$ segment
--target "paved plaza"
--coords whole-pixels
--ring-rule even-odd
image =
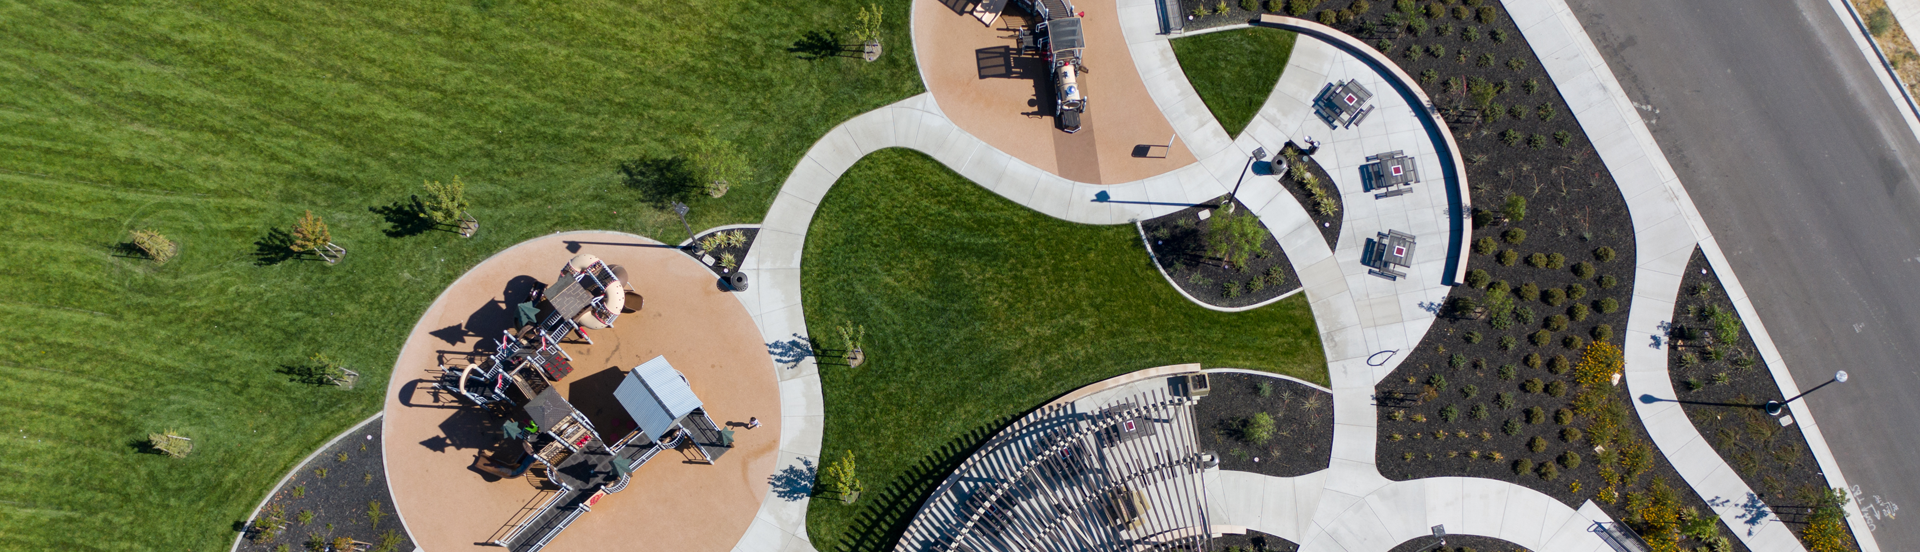
[[[1183,76],[1151,0],[1086,3],[1093,108],[1087,130],[1069,136],[1018,112],[1034,92],[1027,80],[982,78],[979,52],[1003,41],[998,32],[933,0],[915,0],[915,50],[930,92],[857,116],[819,138],[784,182],[741,268],[755,284],[740,294],[720,294],[701,266],[669,249],[587,247],[656,279],[645,310],[665,317],[620,326],[630,340],[598,353],[613,371],[662,352],[676,355],[717,414],[738,420],[756,414],[769,425],[747,434],[726,466],[647,465],[632,489],[589,516],[554,545],[610,539],[624,521],[672,515],[703,528],[702,537],[646,545],[688,550],[811,551],[804,519],[810,499],[768,487],[768,475],[818,465],[824,416],[818,366],[811,357],[776,364],[766,347],[811,335],[802,312],[800,277],[805,237],[817,207],[842,173],[867,154],[893,146],[921,151],[986,189],[1049,216],[1076,223],[1113,225],[1163,215],[1231,191],[1252,151],[1313,138],[1326,146],[1315,156],[1345,200],[1343,236],[1330,248],[1305,210],[1271,177],[1247,177],[1238,198],[1261,217],[1294,263],[1323,340],[1334,401],[1333,461],[1326,471],[1286,478],[1213,470],[1203,474],[1210,522],[1284,537],[1311,551],[1384,551],[1444,523],[1450,532],[1500,538],[1538,551],[1611,551],[1593,527],[1611,519],[1590,502],[1575,508],[1518,485],[1478,477],[1388,481],[1375,469],[1375,388],[1424,337],[1464,263],[1464,206],[1471,202],[1456,146],[1410,78],[1368,46],[1337,37],[1316,39],[1311,22],[1269,17],[1262,24],[1305,30],[1271,96],[1239,138],[1227,136]],[[1691,250],[1704,247],[1785,395],[1798,391],[1719,248],[1630,102],[1563,1],[1514,2],[1510,11],[1623,191],[1639,238],[1634,294],[1627,332],[1626,383],[1635,396],[1674,397],[1660,340]],[[437,452],[416,444],[442,434],[453,415],[424,398],[409,376],[430,370],[434,349],[458,349],[431,335],[499,298],[498,287],[518,274],[546,275],[568,256],[558,235],[509,250],[462,279],[428,314],[402,354],[388,408],[394,492],[411,531],[431,549],[470,546],[518,507],[509,497],[531,494],[512,482],[483,485],[464,467],[471,455],[457,447]],[[1748,547],[1757,552],[1803,550],[1798,540],[1768,512],[1740,508],[1754,495],[1672,402],[1637,401],[1633,406],[1662,452]],[[1331,129],[1314,115],[1311,101],[1326,83],[1350,80],[1372,89],[1374,111],[1352,128]],[[1395,197],[1377,198],[1360,181],[1369,156],[1391,151],[1408,154],[1422,180]],[[1371,276],[1361,261],[1367,239],[1392,229],[1421,243],[1397,281]],[[1802,410],[1795,415],[1833,486],[1846,486],[1815,421]],[[1178,135],[1169,159],[1137,160],[1118,152],[1142,143],[1165,143],[1162,134]],[[1862,550],[1880,550],[1849,504]],[[725,489],[700,502],[682,498],[699,484]],[[677,316],[700,316],[708,331],[689,332]],[[436,506],[451,497],[466,505],[457,517]]]

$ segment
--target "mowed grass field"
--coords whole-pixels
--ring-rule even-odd
[[[1013,419],[1069,391],[1117,375],[1158,366],[1187,363],[1270,371],[1328,384],[1324,352],[1304,293],[1247,313],[1225,313],[1205,309],[1183,298],[1154,267],[1133,225],[1095,226],[1064,222],[1020,206],[970,182],[920,153],[890,148],[855,163],[821,202],[806,239],[802,280],[808,328],[824,347],[840,348],[837,328],[846,323],[864,326],[867,361],[859,368],[822,364],[825,413],[823,465],[853,451],[866,492],[851,507],[825,496],[810,502],[807,531],[822,552],[890,550],[924,497],[974,448]]]
[[[921,92],[911,57],[905,0],[885,1],[887,55],[873,64],[850,59],[803,60],[787,50],[808,31],[842,30],[867,0],[721,3],[658,1],[173,1],[75,2],[0,3],[0,248],[0,550],[225,550],[242,520],[278,477],[327,438],[377,411],[399,346],[421,312],[451,280],[491,253],[533,236],[571,229],[621,229],[675,242],[685,238],[680,222],[623,184],[617,168],[622,160],[675,155],[678,144],[702,130],[731,140],[749,156],[757,172],[723,198],[692,200],[692,227],[757,221],[792,165],[817,137],[848,117]],[[475,238],[399,229],[375,210],[404,201],[426,181],[457,176],[467,183],[483,228]],[[325,218],[348,255],[339,265],[259,255],[262,241],[309,209]],[[318,352],[340,359],[363,376],[354,391],[299,383],[280,372]],[[180,242],[179,258],[160,266],[121,250],[130,229],[153,228]],[[197,451],[182,461],[140,451],[146,434],[169,428],[194,438]]]
[[[1190,36],[1169,41],[1183,72],[1209,109],[1229,134],[1236,136],[1247,126],[1270,95],[1286,67],[1297,37],[1297,33],[1269,28],[1255,27]]]

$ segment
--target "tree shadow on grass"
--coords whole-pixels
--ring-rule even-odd
[[[303,253],[292,250],[293,236],[286,230],[277,227],[270,229],[267,234],[255,242],[254,258],[258,266],[269,266],[303,257]]]
[[[853,520],[835,542],[825,543],[823,550],[831,552],[877,552],[893,550],[918,511],[920,506],[954,470],[992,436],[1016,418],[1003,417],[969,430],[916,461],[877,493],[863,494],[859,509],[853,516]]]
[[[687,159],[679,156],[667,157],[644,157],[621,162],[619,168],[625,185],[640,192],[645,200],[658,206],[663,206],[672,201],[684,201],[694,196],[701,188]]]
[[[832,31],[815,31],[807,31],[800,40],[795,41],[786,51],[797,54],[800,59],[811,61],[838,57],[857,58],[862,57],[864,47],[843,45],[838,35]]]
[[[380,215],[392,226],[384,232],[386,236],[395,238],[419,235],[435,228],[437,224],[426,216],[425,210],[418,197],[403,201],[397,201],[385,206],[369,207],[369,211]]]

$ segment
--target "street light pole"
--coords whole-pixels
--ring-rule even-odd
[[[670,207],[677,214],[691,240],[694,237],[689,225],[686,221],[685,216],[689,211],[689,207],[683,203],[676,201],[672,201]]]
[[[1847,381],[1849,375],[1844,370],[1836,372],[1832,379],[1804,392],[1784,401],[1770,401],[1765,405],[1765,409],[1768,415],[1775,416],[1780,415],[1786,405],[1819,389],[1833,383],[1843,383]]]
[[[1257,160],[1264,160],[1267,155],[1263,147],[1257,147],[1253,152],[1236,182],[1236,186],[1222,203],[1223,204],[1215,207],[1224,206],[1230,214],[1233,210],[1233,201],[1237,199],[1237,193],[1241,185],[1244,181],[1245,174],[1250,170],[1251,164]]]

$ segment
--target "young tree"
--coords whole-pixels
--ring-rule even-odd
[[[857,477],[854,453],[849,450],[837,461],[825,467],[821,471],[820,477],[824,490],[846,504],[852,504],[857,500],[864,487]]]
[[[1267,235],[1266,229],[1260,222],[1258,217],[1250,212],[1229,212],[1224,209],[1216,209],[1209,222],[1207,241],[1209,255],[1218,257],[1236,268],[1243,268],[1254,252],[1260,250]]]
[[[458,224],[462,235],[471,236],[470,226],[477,226],[477,221],[471,221],[467,212],[470,204],[464,193],[464,184],[456,174],[451,182],[443,184],[437,181],[427,181],[424,185],[426,196],[425,200],[417,200],[423,213],[436,224]]]
[[[733,143],[718,136],[710,130],[703,130],[689,142],[691,152],[688,156],[701,180],[705,182],[705,191],[710,197],[718,198],[725,195],[732,184],[743,182],[751,176],[752,168],[745,155]]]
[[[868,6],[862,7],[856,17],[856,22],[853,30],[855,37],[863,43],[879,44],[883,17],[883,11],[876,3]]]
[[[331,242],[330,230],[322,218],[315,215],[309,210],[296,223],[292,234],[294,238],[289,248],[298,253],[313,251],[329,263],[334,263],[346,251]]]

